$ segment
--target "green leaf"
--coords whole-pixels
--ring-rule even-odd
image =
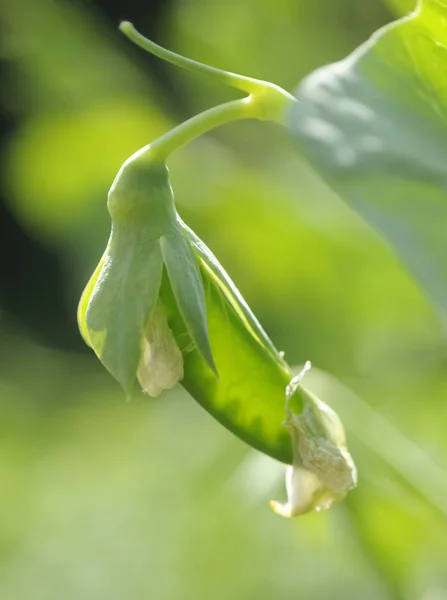
[[[290,111],[288,123],[304,153],[332,187],[392,245],[441,310],[447,310],[447,84],[447,34],[444,24],[447,17],[447,5],[439,0],[427,0],[419,3],[417,12],[380,30],[366,43],[341,62],[320,69],[305,79],[298,88],[296,96],[299,101]]]
[[[189,333],[199,352],[211,369],[217,374],[209,339],[207,320],[207,312],[205,304],[204,290],[197,259],[189,244],[186,240],[180,227],[175,227],[166,234],[160,237],[160,246],[173,293],[179,310]]]
[[[122,226],[113,228],[103,265],[86,310],[86,322],[91,345],[104,365],[119,382],[127,392],[131,391],[134,383],[142,351],[142,342],[145,330],[158,298],[162,273],[163,262],[158,240],[151,239],[145,226],[129,227]]]

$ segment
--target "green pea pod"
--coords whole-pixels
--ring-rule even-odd
[[[343,429],[337,416],[322,402],[301,386],[301,376],[297,380],[214,255],[176,214],[166,165],[148,162],[137,155],[124,164],[110,191],[108,205],[112,220],[112,232],[106,251],[81,298],[78,315],[81,332],[106,367],[129,393],[137,377],[147,394],[154,396],[180,382],[203,407],[227,428],[255,448],[291,466],[287,489],[289,500],[286,505],[272,504],[274,510],[285,517],[329,507],[333,499],[341,497],[355,485],[355,468],[345,446]]]
[[[272,507],[278,514],[288,517],[300,515],[310,511],[328,509],[333,501],[344,497],[356,484],[356,468],[347,450],[343,426],[335,412],[302,385],[301,381],[306,369],[296,377],[274,346],[226,272],[203,242],[179,219],[187,240],[199,259],[204,286],[210,341],[219,374],[219,379],[208,369],[202,357],[188,338],[187,329],[175,307],[175,298],[168,280],[163,281],[161,293],[162,302],[168,309],[168,322],[184,356],[184,376],[181,383],[204,408],[228,429],[255,448],[289,465],[286,477],[288,500],[286,504],[271,502]]]
[[[293,375],[289,367],[278,352],[237,289],[214,255],[206,246],[182,221],[181,223],[187,237],[199,260],[205,293],[210,340],[219,375],[218,379],[209,373],[199,353],[195,351],[186,354],[183,385],[200,404],[226,427],[255,448],[285,463],[292,463],[292,450],[289,436],[282,424],[285,414],[285,389]]]

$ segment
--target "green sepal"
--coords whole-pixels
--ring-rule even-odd
[[[176,226],[176,214],[166,164],[150,161],[139,152],[124,163],[111,187],[108,198],[108,207],[112,220],[112,233],[105,253],[82,295],[78,311],[79,326],[84,339],[94,350],[104,365],[129,394],[132,390],[147,341],[148,326],[157,304],[163,269],[163,259],[160,247],[160,236]],[[159,338],[151,328],[149,337]]]
[[[142,343],[145,331],[158,298],[162,273],[163,262],[158,240],[149,238],[146,227],[129,228],[122,226],[113,229],[104,261],[86,311],[86,324],[91,345],[103,364],[129,394],[132,390],[142,352]]]
[[[152,240],[158,238],[176,225],[176,214],[172,189],[170,185],[168,168],[164,163],[151,161],[143,154],[137,153],[123,164],[112,185],[108,195],[108,208],[114,226],[137,228],[144,225],[147,237]]]
[[[172,290],[175,300],[188,332],[198,351],[210,369],[217,375],[217,371],[214,361],[209,339],[204,289],[197,258],[184,236],[182,229],[178,226],[160,238],[160,246]]]

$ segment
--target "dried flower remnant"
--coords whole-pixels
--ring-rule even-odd
[[[294,377],[286,389],[286,419],[284,423],[290,433],[293,449],[293,464],[287,467],[286,480],[287,504],[282,504],[272,500],[271,507],[280,516],[291,517],[298,516],[314,510],[318,511],[328,509],[334,500],[341,499],[356,485],[357,479],[356,467],[347,449],[344,428],[337,414],[326,404],[301,387],[301,382],[305,374],[311,367],[308,361],[301,372]],[[290,410],[289,405],[292,398],[299,389],[303,405],[300,413],[296,414]]]

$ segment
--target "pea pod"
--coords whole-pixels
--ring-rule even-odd
[[[184,231],[200,262],[205,294],[210,340],[219,373],[219,379],[210,373],[198,351],[187,345],[183,347],[185,369],[182,384],[203,407],[228,429],[255,448],[289,465],[286,478],[288,504],[272,503],[272,508],[282,516],[296,516],[310,511],[329,508],[333,500],[341,498],[356,485],[356,468],[347,449],[343,426],[337,414],[302,385],[302,379],[310,364],[296,377],[275,347],[223,268],[205,244],[179,219]],[[184,344],[187,337],[185,326],[176,314],[171,290],[167,282],[162,288],[161,296],[165,305],[171,307],[169,323],[178,342]]]
[[[289,387],[293,374],[214,255],[180,218],[176,212],[166,166],[138,153],[123,165],[109,193],[108,206],[112,221],[112,231],[106,250],[80,301],[78,315],[81,333],[106,367],[130,395],[137,378],[145,393],[155,396],[179,382],[211,414],[228,429],[255,448],[291,466],[287,505],[272,504],[278,514],[290,516],[329,506],[334,498],[343,496],[355,483],[355,468],[345,447],[343,430],[337,416],[327,420],[330,409],[299,384]]]
[[[230,430],[252,446],[288,464],[292,459],[292,450],[289,436],[282,424],[284,417],[285,389],[293,375],[290,368],[278,352],[237,289],[217,259],[201,240],[182,222],[183,230],[199,260],[205,293],[210,340],[219,375],[219,379],[208,373],[201,357],[197,350],[185,354],[185,372],[182,384],[200,404]],[[172,326],[175,336],[179,330],[179,325],[176,321]]]

